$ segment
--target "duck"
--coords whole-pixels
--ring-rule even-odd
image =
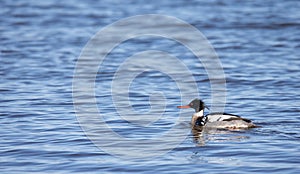
[[[204,115],[204,110],[205,108],[209,109],[202,100],[196,98],[196,99],[192,100],[188,105],[180,106],[176,106],[181,109],[191,108],[195,110],[195,112],[192,117],[191,124],[193,128],[198,127],[204,128],[224,129],[228,129],[232,130],[237,129],[246,129],[258,127],[250,120],[242,117],[238,115],[225,113],[221,112],[210,113],[206,115]]]

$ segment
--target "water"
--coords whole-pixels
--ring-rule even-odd
[[[0,173],[144,173],[250,173],[254,172],[291,173],[299,173],[300,139],[299,109],[300,103],[299,86],[300,68],[299,54],[300,42],[300,3],[296,1],[215,1],[206,2],[198,1],[165,1],[154,3],[106,1],[97,2],[91,1],[5,1],[0,2],[1,7],[0,30],[1,53],[0,62],[0,89],[1,93],[0,104],[1,141],[0,146]],[[183,141],[172,150],[150,160],[126,160],[114,156],[98,148],[89,140],[80,127],[75,114],[72,97],[72,81],[74,69],[82,48],[95,33],[103,27],[125,17],[151,13],[156,13],[174,16],[191,24],[200,30],[209,40],[218,54],[225,72],[227,92],[226,112],[243,115],[262,127],[244,131],[226,131],[206,132],[200,137],[199,132],[191,131]],[[120,63],[133,53],[151,49],[157,49],[170,52],[188,65],[198,85],[199,94],[188,94],[191,100],[199,95],[210,104],[211,100],[211,88],[204,68],[187,49],[173,41],[156,38],[148,39],[138,38],[122,44],[109,55],[104,68],[97,76],[96,81],[97,104],[106,120],[120,135],[135,139],[156,137],[164,133],[174,126],[173,119],[178,117],[179,112],[176,107],[180,101],[180,95],[171,78],[157,71],[149,71],[142,74],[135,79],[130,87],[130,101],[134,109],[143,113],[152,109],[160,111],[159,97],[166,96],[165,113],[160,121],[156,122],[146,129],[137,129],[140,125],[133,125],[119,118],[107,92],[113,75]],[[153,91],[156,97],[151,100],[154,105],[150,108],[149,96]],[[182,113],[189,119],[194,111],[188,110]],[[181,122],[183,129],[189,130],[189,125]]]

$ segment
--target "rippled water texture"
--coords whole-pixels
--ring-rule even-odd
[[[139,1],[55,1],[16,1],[2,0],[0,4],[0,40],[1,46],[0,65],[0,131],[1,135],[0,148],[0,173],[154,173],[251,173],[255,172],[290,173],[299,173],[300,139],[300,108],[299,82],[300,76],[300,4],[297,0],[275,1],[239,1],[235,0],[223,1],[161,1],[146,3]],[[162,154],[151,159],[127,160],[103,150],[90,141],[78,122],[73,105],[72,92],[72,84],[74,69],[83,48],[94,34],[104,27],[123,18],[143,14],[159,14],[173,16],[193,25],[205,35],[219,56],[226,78],[226,104],[225,111],[243,116],[254,121],[260,128],[236,131],[222,131],[212,130],[201,133],[190,129],[188,122],[178,122],[179,113],[188,121],[194,110],[179,111],[175,106],[187,103],[181,103],[181,94],[190,99],[201,97],[208,105],[212,104],[211,84],[203,64],[183,45],[173,40],[159,37],[141,37],[126,41],[114,48],[104,61],[95,78],[95,93],[97,106],[106,124],[119,135],[134,141],[120,143],[116,141],[110,142],[110,148],[129,148],[148,139],[169,133],[169,138],[183,138],[168,130],[176,126],[181,130],[186,130],[188,135],[174,148],[166,153],[167,146],[161,147],[159,141],[151,145],[160,148],[154,153]],[[119,88],[119,108],[114,105],[110,94],[112,82],[119,67],[127,58],[147,50],[158,50],[169,53],[187,66],[197,83],[199,93],[190,93],[188,88],[179,89],[176,82],[164,72],[149,70],[137,75],[128,88]],[[148,66],[153,60],[162,61],[162,57],[153,54],[153,59],[146,60],[141,64],[120,70],[124,82],[130,77],[130,73]],[[126,109],[127,103],[122,103],[127,91],[130,99],[130,107],[139,114],[131,114],[118,113],[118,109]],[[181,79],[187,86],[193,82],[186,77]],[[174,62],[162,67],[178,67]],[[145,115],[151,110],[151,118]],[[103,139],[107,140],[102,131]],[[125,120],[132,119],[133,123]],[[172,32],[173,26],[168,29]]]

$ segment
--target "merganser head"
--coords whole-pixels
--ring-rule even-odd
[[[191,108],[195,109],[195,112],[199,112],[205,108],[209,109],[202,100],[196,99],[195,99],[188,104],[189,105],[181,106],[177,106],[177,108],[181,108],[182,109],[187,108]]]

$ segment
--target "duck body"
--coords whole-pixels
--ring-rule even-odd
[[[199,127],[221,129],[245,129],[258,127],[250,120],[237,115],[225,113],[212,113],[205,115],[204,114],[204,109],[205,107],[204,102],[198,99],[194,99],[189,105],[185,106],[180,106],[177,108],[188,108],[194,108],[196,112],[196,113],[193,114],[191,122],[192,127]]]
[[[227,129],[242,129],[253,128],[257,126],[251,122],[253,121],[243,118],[237,115],[225,113],[212,113],[205,116],[206,117],[208,118],[206,123],[205,126],[206,127],[210,128]]]

